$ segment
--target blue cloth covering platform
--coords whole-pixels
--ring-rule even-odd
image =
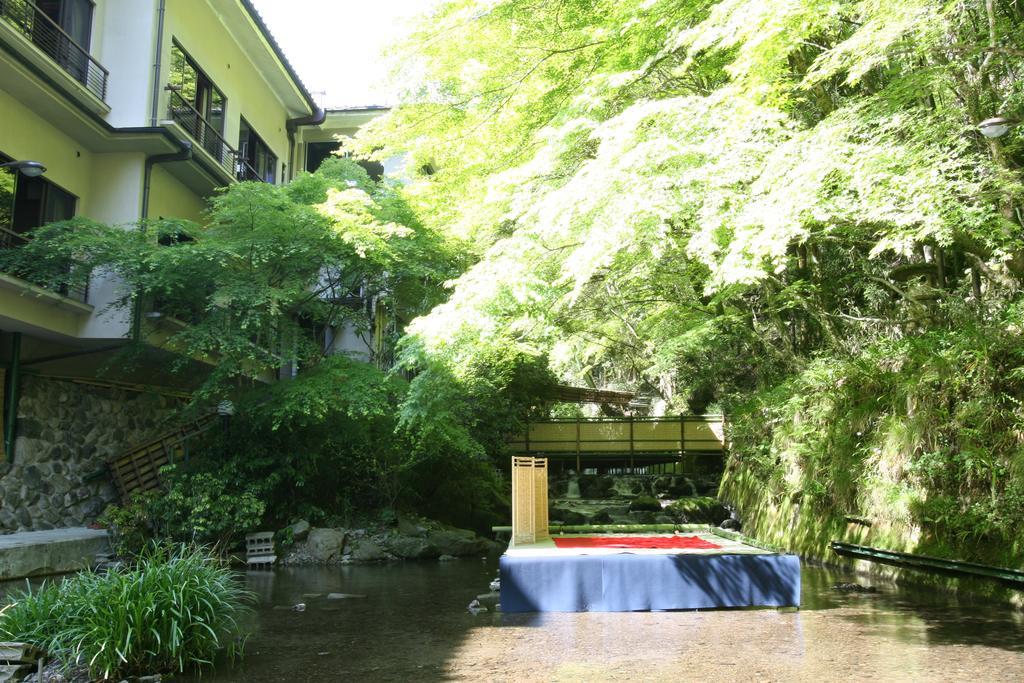
[[[752,552],[735,554],[641,553],[563,554],[553,547],[550,552],[518,555],[511,551],[500,557],[501,607],[502,612],[529,612],[542,611],[565,612],[594,611],[612,612],[760,606],[800,606],[800,565],[798,556]]]

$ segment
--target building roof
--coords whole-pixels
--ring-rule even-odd
[[[393,107],[386,105],[365,105],[363,106],[326,107],[325,108],[326,113],[351,113],[373,111],[388,111]]]
[[[243,7],[251,17],[291,80],[299,90],[309,106],[311,113],[317,112],[320,108],[310,92],[288,59],[281,47],[258,11],[250,0],[240,0]]]

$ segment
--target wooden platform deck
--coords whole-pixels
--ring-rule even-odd
[[[784,607],[800,605],[800,564],[798,556],[773,552],[729,537],[707,532],[688,532],[712,543],[718,548],[659,549],[581,548],[558,548],[551,539],[510,547],[500,559],[502,612],[650,611],[748,607]]]

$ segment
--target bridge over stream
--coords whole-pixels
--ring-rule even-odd
[[[586,467],[608,470],[635,471],[640,468],[649,473],[669,472],[690,473],[720,468],[725,447],[722,415],[679,415],[658,417],[554,418],[529,422],[525,430],[509,442],[515,455],[545,458],[564,467],[573,464],[580,473]]]

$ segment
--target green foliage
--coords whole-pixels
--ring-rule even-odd
[[[716,498],[708,497],[693,496],[680,498],[674,501],[664,509],[665,514],[669,515],[679,523],[703,523],[717,525],[723,522],[728,516],[728,512]]]
[[[387,155],[401,150],[434,167],[405,192],[429,226],[472,239],[479,261],[456,281],[451,298],[409,328],[423,354],[442,357],[457,376],[497,339],[548,357],[557,376],[577,383],[644,384],[672,408],[703,407],[729,393],[773,384],[821,349],[853,353],[870,340],[913,332],[897,320],[922,328],[942,321],[931,301],[961,297],[974,270],[996,299],[1024,273],[1019,217],[1009,208],[1022,194],[1021,178],[1009,172],[1021,153],[1019,136],[986,144],[970,124],[1022,100],[1018,61],[1009,45],[1024,29],[1018,10],[998,10],[990,23],[983,6],[922,1],[829,3],[738,0],[574,3],[452,0],[424,19],[421,30],[406,47],[410,79],[406,103],[364,131],[357,146]],[[894,268],[924,262],[932,269],[927,277],[905,284],[888,276]]]
[[[33,643],[67,664],[86,666],[92,679],[120,679],[128,676],[187,671],[212,664],[216,658],[225,655],[232,658],[241,654],[244,643],[243,625],[253,596],[243,589],[235,576],[204,551],[182,547],[177,549],[156,549],[132,568],[118,567],[103,574],[84,572],[18,595],[0,611],[0,636],[5,640]]]
[[[266,506],[253,485],[246,486],[245,482],[233,482],[207,472],[177,472],[175,466],[166,466],[160,474],[169,484],[166,493],[152,499],[149,506],[150,515],[163,537],[190,543],[211,544],[216,548],[226,549],[248,532],[257,530],[266,510]]]
[[[208,471],[188,471],[172,464],[161,469],[161,478],[165,485],[165,490],[134,495],[125,506],[110,505],[98,520],[111,528],[114,549],[118,556],[128,558],[146,556],[154,542],[168,540],[190,544],[204,544],[222,552],[236,546],[245,534],[258,529],[268,509],[257,482],[232,476],[223,467]]]
[[[859,356],[848,360],[819,359],[795,378],[734,405],[732,431],[736,462],[781,496],[805,501],[819,514],[865,514],[881,524],[922,529],[921,550],[994,559],[1021,552],[1017,530],[1024,520],[1021,493],[1019,436],[1024,418],[1018,398],[1024,388],[1014,370],[1024,364],[1020,333],[1000,321],[981,326],[964,319],[956,332],[934,332],[866,348]]]
[[[738,471],[759,479],[774,502],[793,501],[828,520],[854,510],[924,529],[922,542],[944,547],[1002,536],[1016,518],[1010,507],[1022,475],[1019,410],[1024,398],[1018,354],[1022,325],[1024,141],[1020,126],[996,141],[982,138],[976,124],[994,115],[1024,119],[1024,12],[1011,3],[742,0],[634,0],[606,2],[450,0],[422,20],[420,30],[405,47],[406,102],[360,133],[357,149],[409,153],[413,167],[431,166],[404,191],[426,226],[467,241],[477,261],[454,281],[450,298],[411,323],[401,349],[406,362],[420,371],[403,406],[403,426],[467,453],[486,441],[472,433],[474,409],[456,398],[492,375],[493,358],[535,357],[563,383],[637,389],[654,397],[653,411],[705,411],[715,404],[730,412]],[[417,431],[435,413],[467,428]]]
[[[132,226],[110,226],[83,219],[51,224],[33,231],[29,244],[0,254],[0,268],[54,289],[84,285],[93,271],[103,269],[123,283],[114,305],[141,313],[156,312],[187,324],[157,326],[139,316],[134,339],[160,345],[178,355],[178,369],[191,368],[189,360],[209,361],[215,366],[195,398],[221,397],[255,377],[269,375],[289,366],[312,367],[324,358],[313,331],[325,327],[350,328],[372,336],[375,325],[383,321],[382,342],[376,350],[382,363],[402,321],[427,309],[439,297],[440,283],[450,275],[454,259],[440,238],[420,225],[394,187],[372,181],[353,160],[329,160],[317,174],[304,175],[286,188],[263,183],[237,183],[211,199],[206,225],[163,219]],[[372,297],[380,320],[369,305],[350,305]]]
[[[156,492],[134,493],[124,506],[110,505],[96,521],[108,527],[111,538],[112,548],[118,557],[135,557],[141,555],[153,540],[153,517],[152,507],[155,499],[160,495]]]
[[[285,424],[295,427],[317,424],[335,412],[353,420],[371,420],[385,418],[393,412],[397,401],[406,391],[405,383],[399,376],[386,374],[373,365],[356,361],[340,354],[326,358],[313,368],[303,373],[294,381],[277,383],[265,390],[253,394],[242,408],[253,412],[276,429]]]

